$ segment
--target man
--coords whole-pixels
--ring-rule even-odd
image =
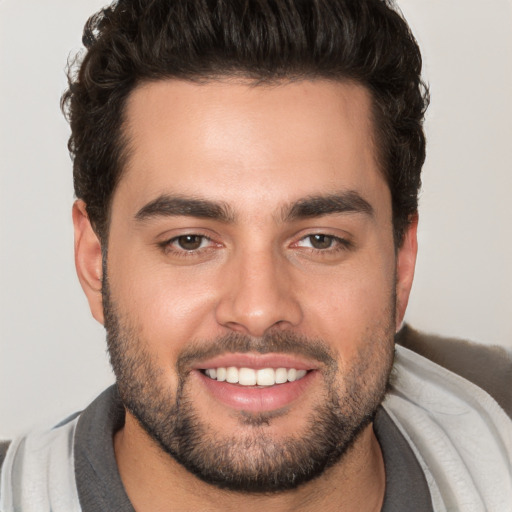
[[[489,353],[497,378],[483,381],[472,365],[481,363],[480,349],[454,342],[457,358],[451,358],[436,339],[428,340],[401,326],[413,278],[416,254],[417,198],[424,155],[423,117],[428,100],[420,75],[422,58],[406,24],[390,5],[380,0],[281,1],[123,0],[90,18],[83,37],[88,50],[63,100],[71,122],[76,200],[74,211],[76,268],[94,317],[105,325],[110,356],[117,382],[86,409],[55,428],[12,441],[5,454],[0,491],[0,510],[106,510],[342,510],[346,511],[447,510],[507,510],[512,502],[511,460],[512,422],[505,412],[511,402],[504,389],[509,363]]]

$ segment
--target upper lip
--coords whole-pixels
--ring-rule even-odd
[[[225,353],[209,359],[201,360],[193,364],[193,369],[208,369],[222,367],[234,367],[241,368],[243,367],[256,369],[269,368],[294,368],[298,370],[311,370],[318,369],[319,365],[317,361],[308,360],[300,356],[291,354],[270,353],[266,354],[252,353]]]

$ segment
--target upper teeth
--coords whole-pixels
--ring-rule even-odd
[[[300,379],[306,375],[307,370],[297,370],[293,368],[288,369],[286,368],[265,368],[256,370],[251,368],[223,367],[206,369],[205,374],[211,378],[218,381],[225,381],[229,383],[237,383],[241,385],[248,386],[260,385],[261,386],[270,386],[287,382],[292,382]]]

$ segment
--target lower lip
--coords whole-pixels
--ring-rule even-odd
[[[212,396],[222,403],[233,409],[251,412],[263,412],[276,410],[287,406],[300,398],[304,394],[315,378],[317,371],[310,371],[302,378],[296,381],[276,385],[267,387],[256,387],[242,386],[225,382],[220,382],[210,378],[199,371],[194,371]]]

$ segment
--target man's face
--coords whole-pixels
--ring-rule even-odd
[[[233,489],[269,491],[292,487],[317,475],[338,459],[368,425],[384,393],[392,361],[394,333],[406,304],[413,270],[399,260],[410,261],[415,243],[406,242],[397,255],[393,242],[390,192],[377,166],[373,143],[369,93],[356,84],[315,81],[253,86],[240,82],[218,81],[200,85],[171,79],[141,86],[130,96],[125,117],[130,151],[129,161],[113,197],[103,293],[110,354],[122,397],[130,413],[162,447],[201,479]],[[103,322],[98,295],[89,294],[92,311]]]

